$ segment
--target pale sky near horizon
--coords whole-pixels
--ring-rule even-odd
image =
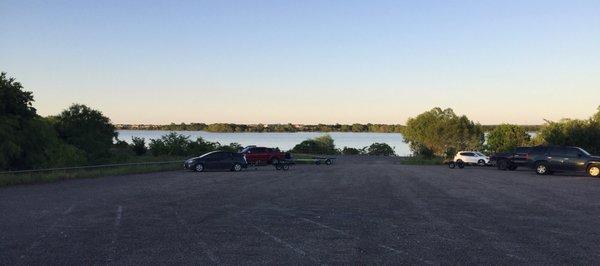
[[[483,124],[513,123],[522,124],[542,124],[544,119],[588,118],[600,104],[600,1],[243,1],[26,1],[0,0],[0,71],[7,72],[34,93],[36,107],[41,115],[55,115],[72,103],[81,103],[99,109],[115,123],[225,122],[242,123],[379,123],[404,124],[407,118],[435,107],[451,107],[457,112]]]

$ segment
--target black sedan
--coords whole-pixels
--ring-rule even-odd
[[[200,172],[207,170],[222,170],[241,171],[242,169],[247,167],[247,163],[243,155],[243,154],[232,152],[214,151],[205,154],[201,156],[188,159],[184,163],[184,167],[191,170],[195,171]]]

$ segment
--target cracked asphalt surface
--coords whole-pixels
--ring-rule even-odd
[[[351,264],[600,264],[600,180],[580,175],[536,176],[533,171],[524,169],[513,172],[499,171],[490,167],[472,167],[451,170],[444,166],[422,166],[400,165],[396,158],[373,157],[342,157],[332,166],[297,165],[287,172],[275,171],[270,167],[240,172],[215,172],[199,173],[179,171],[64,181],[56,183],[0,188],[0,265],[45,264]]]

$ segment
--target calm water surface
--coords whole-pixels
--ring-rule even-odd
[[[368,133],[334,132],[327,133],[317,132],[277,133],[216,133],[201,131],[174,131],[180,134],[186,135],[193,139],[200,137],[206,140],[223,144],[228,144],[234,142],[240,143],[243,146],[253,145],[271,147],[277,147],[283,150],[288,150],[304,140],[320,136],[328,133],[334,140],[336,147],[341,148],[345,147],[362,148],[376,142],[382,143],[386,143],[394,148],[397,155],[410,155],[410,151],[407,144],[403,142],[403,138],[401,134],[397,133]],[[124,130],[123,130],[118,130],[120,140],[131,142],[132,137],[143,137],[148,141],[151,139],[157,139],[171,131]]]

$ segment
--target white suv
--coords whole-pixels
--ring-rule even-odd
[[[487,156],[479,152],[475,151],[459,151],[455,156],[453,161],[457,163],[462,162],[465,164],[470,164],[482,166],[489,164],[490,158]]]

